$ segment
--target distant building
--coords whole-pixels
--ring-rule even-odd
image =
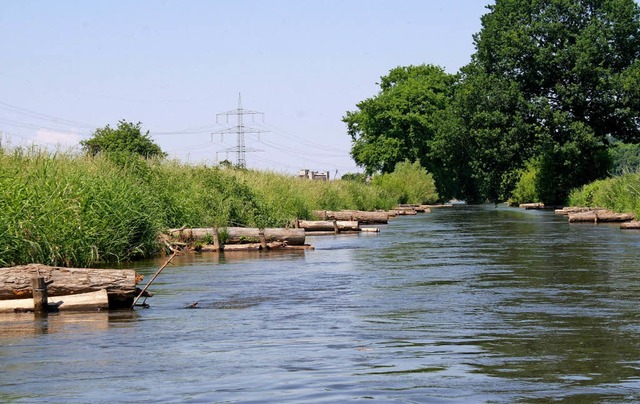
[[[316,171],[312,171],[308,169],[301,169],[298,174],[299,179],[300,178],[304,178],[312,180],[322,180],[326,181],[330,180],[329,171],[324,172]]]

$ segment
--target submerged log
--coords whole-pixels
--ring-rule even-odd
[[[48,299],[48,311],[72,311],[95,310],[103,310],[109,308],[109,302],[107,290],[102,289],[98,291],[73,295],[62,296],[58,296]],[[11,300],[0,300],[0,313],[23,312],[30,312],[34,311],[34,299],[13,299]]]
[[[267,243],[276,241],[285,242],[289,245],[304,245],[305,241],[305,229],[270,228],[264,229],[264,238]],[[226,233],[227,237],[225,244],[260,243],[261,230],[256,228],[229,227],[225,229],[216,229],[221,236]],[[167,232],[172,236],[184,241],[196,241],[208,238],[214,239],[213,237],[215,228],[188,228],[186,229],[171,229]]]
[[[47,281],[47,292],[50,302],[55,301],[56,296],[72,295],[97,291],[105,289],[113,306],[119,306],[121,302],[132,301],[140,291],[135,285],[143,278],[133,270],[127,270],[53,267],[39,264],[30,264],[14,267],[0,268],[0,300],[28,298],[33,298],[31,283],[32,277],[44,277]]]
[[[334,222],[339,232],[346,231],[359,231],[360,229],[358,221],[318,221],[298,220],[298,227],[305,229],[306,232],[325,231],[335,231]]]
[[[569,214],[569,223],[582,222],[603,223],[610,222],[626,222],[631,221],[636,217],[632,214],[624,213],[624,214],[612,212],[607,210],[595,210],[593,211],[578,213]]]
[[[378,212],[376,211],[372,212],[362,211],[346,210],[344,211],[313,211],[312,215],[317,218],[323,220],[355,221],[357,221],[361,224],[387,224],[389,216],[388,212]]]

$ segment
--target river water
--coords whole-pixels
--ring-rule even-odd
[[[625,232],[612,225],[571,225],[551,212],[528,211],[492,206],[472,207],[458,206],[394,220],[377,235],[309,237],[315,251],[218,255],[213,253],[178,257],[150,287],[156,296],[147,300],[152,308],[108,313],[56,314],[37,320],[27,314],[0,317],[0,402],[279,402],[343,402],[357,400],[400,403],[511,402],[640,402],[640,233]],[[149,279],[163,261],[137,262],[134,267]],[[199,309],[184,308],[197,301]]]

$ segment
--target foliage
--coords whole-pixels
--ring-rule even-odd
[[[428,204],[435,203],[438,199],[433,176],[422,167],[419,162],[410,163],[409,161],[404,161],[396,165],[395,169],[392,173],[382,174],[374,176],[372,181],[373,185],[378,186],[392,196],[394,200],[401,204],[413,203],[414,204]]]
[[[462,69],[447,116],[456,118],[438,128],[431,152],[446,165],[446,173],[454,178],[449,180],[450,188],[471,201],[486,199],[498,201],[507,199],[518,182],[527,161],[536,158],[540,163],[536,184],[538,196],[546,203],[559,204],[564,202],[570,189],[607,175],[609,162],[606,156],[610,135],[625,142],[639,142],[640,100],[640,18],[639,7],[631,0],[570,1],[564,0],[497,0],[482,19],[482,30],[474,36],[476,51],[470,64]]]
[[[629,173],[604,180],[595,181],[571,192],[568,203],[572,206],[579,206],[600,207],[609,209],[618,212],[631,212],[640,218],[640,173]]]
[[[523,203],[539,202],[540,200],[537,190],[536,183],[537,183],[540,161],[532,160],[534,161],[529,161],[524,169],[520,170],[520,177],[513,191],[512,196],[508,201],[509,205],[516,206]]]
[[[148,130],[144,135],[141,131],[141,122],[135,124],[121,120],[115,130],[108,125],[103,128],[96,129],[93,133],[91,138],[80,142],[85,152],[93,156],[102,153],[112,154],[122,162],[122,155],[127,155],[131,154],[141,156],[145,158],[158,157],[164,158],[168,155],[150,138]]]
[[[629,144],[621,142],[616,142],[611,149],[612,158],[613,162],[611,172],[614,175],[620,175],[632,172],[640,172],[640,144]]]
[[[366,173],[347,173],[343,175],[342,174],[341,180],[348,181],[353,181],[362,183],[366,183],[369,177]]]
[[[448,74],[441,67],[430,65],[395,67],[385,76],[381,77],[380,92],[374,97],[365,100],[357,104],[358,111],[349,111],[343,118],[352,140],[351,154],[355,162],[370,174],[377,172],[388,173],[394,170],[396,164],[405,160],[418,161],[431,172],[435,165],[429,158],[429,141],[433,138],[439,123],[439,114],[446,106],[450,98],[451,87],[456,77]]]

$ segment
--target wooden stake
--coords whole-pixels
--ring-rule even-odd
[[[267,248],[267,244],[264,232],[264,229],[259,229],[259,237],[260,245],[262,250],[266,250]]]
[[[220,243],[218,229],[215,227],[213,227],[213,240],[214,248],[216,251],[220,251]]]
[[[34,312],[37,314],[42,314],[48,312],[48,304],[47,285],[43,277],[35,277],[31,279],[31,284],[33,291]]]

